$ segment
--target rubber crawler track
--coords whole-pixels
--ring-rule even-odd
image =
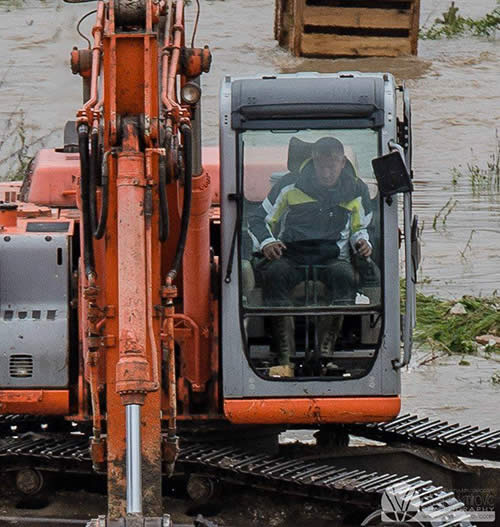
[[[456,423],[450,424],[446,421],[428,418],[421,418],[416,415],[406,414],[393,421],[379,424],[369,424],[347,425],[346,429],[349,433],[389,443],[394,442],[406,442],[434,448],[439,448],[460,456],[496,461],[500,461],[500,430],[493,430],[470,425],[463,426]]]
[[[436,525],[466,527],[471,526],[463,503],[459,502],[453,494],[427,480],[416,477],[341,468],[322,461],[313,461],[268,454],[250,450],[199,443],[188,443],[182,447],[177,464],[177,468],[187,473],[205,474],[229,483],[325,501],[348,504],[374,510],[380,508],[382,495],[389,489],[393,492],[399,492],[420,502],[420,508]],[[67,435],[29,432],[22,435],[0,438],[0,458],[11,464],[16,461],[43,469],[48,467],[52,470],[59,469],[80,472],[92,472],[88,447],[89,437],[81,434]]]

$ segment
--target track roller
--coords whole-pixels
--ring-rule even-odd
[[[215,497],[217,489],[217,482],[212,478],[200,475],[191,474],[189,477],[186,489],[189,496],[196,504],[207,504]]]
[[[15,478],[15,485],[18,492],[24,496],[34,496],[40,493],[45,488],[45,480],[43,474],[39,470],[31,468],[23,468],[16,473]]]

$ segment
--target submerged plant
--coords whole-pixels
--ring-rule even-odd
[[[459,251],[461,256],[461,258],[466,259],[466,254],[468,250],[472,252],[472,238],[476,231],[473,228],[470,233],[469,237],[464,248],[464,249]]]
[[[0,0],[0,8],[4,8],[8,11],[12,9],[23,7],[25,0]]]
[[[466,35],[481,36],[492,37],[500,26],[500,5],[481,18],[477,19],[462,16],[458,13],[459,8],[454,6],[456,2],[452,1],[450,6],[447,11],[442,14],[442,19],[436,18],[432,26],[426,29],[422,28],[420,31],[420,38],[432,40],[443,38],[449,38]]]
[[[445,228],[448,217],[458,204],[458,200],[453,200],[453,198],[449,198],[445,205],[436,213],[433,219],[433,229],[437,231],[438,224],[438,220],[441,220],[441,224],[443,228]]]
[[[46,146],[48,138],[56,131],[55,129],[40,137],[33,137],[32,131],[25,125],[25,115],[23,109],[14,109],[3,124],[3,131],[0,135],[0,180],[4,180],[13,181],[22,179],[32,159],[36,149]]]
[[[485,167],[482,167],[475,163],[467,163],[465,171],[462,167],[455,167],[451,169],[452,179],[452,185],[457,186],[460,180],[467,179],[471,186],[473,194],[477,196],[484,192],[500,192],[500,137],[497,129],[495,133],[495,149],[490,155]]]
[[[0,159],[0,168],[5,170],[2,180],[14,180],[21,179],[31,159],[28,153],[29,145],[27,139],[27,133],[25,123],[25,119],[23,109],[18,112],[12,112],[7,120],[4,134],[0,138],[0,152],[2,156]]]
[[[465,308],[465,314],[452,314],[452,308],[457,302],[442,300],[434,296],[427,296],[421,293],[417,293],[417,317],[416,340],[422,343],[432,342],[432,347],[450,353],[469,354],[475,352],[477,348],[475,337],[485,334],[500,335],[500,321],[499,298],[495,296],[488,298],[481,298],[469,296],[465,296],[459,301]]]

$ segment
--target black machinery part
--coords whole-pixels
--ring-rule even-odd
[[[500,461],[500,430],[492,430],[470,425],[463,426],[456,423],[449,424],[448,422],[410,414],[406,414],[392,421],[384,423],[377,423],[346,425],[346,430],[352,434],[388,443],[409,443],[434,448],[439,448],[460,456],[495,461]]]

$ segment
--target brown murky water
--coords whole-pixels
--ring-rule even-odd
[[[460,167],[465,174],[468,162],[484,166],[496,147],[495,131],[500,115],[500,93],[497,89],[500,69],[499,41],[475,38],[420,42],[419,58],[338,60],[315,60],[294,58],[279,48],[273,38],[273,0],[206,0],[202,5],[202,15],[196,43],[210,45],[214,56],[212,72],[203,78],[204,96],[204,133],[206,144],[217,142],[218,96],[220,82],[224,75],[256,72],[333,71],[343,70],[392,71],[398,79],[407,81],[413,96],[416,190],[415,209],[424,227],[424,254],[421,276],[425,278],[424,291],[454,297],[467,293],[489,295],[500,286],[500,208],[498,192],[473,197],[468,176],[463,176],[455,188],[452,184],[451,168]],[[30,151],[42,144],[59,145],[63,123],[73,117],[80,103],[81,93],[79,78],[73,77],[69,69],[69,52],[73,45],[86,45],[73,29],[79,18],[93,7],[93,3],[77,5],[65,4],[60,0],[0,0],[0,144],[0,176],[18,161],[11,153],[20,145],[16,126],[24,113],[27,144],[37,141]],[[456,2],[462,13],[472,16],[481,16],[495,7],[495,0],[462,1]],[[423,0],[421,21],[429,24],[449,6],[449,0]],[[455,206],[444,222],[445,208],[433,229],[434,217],[450,198]],[[194,3],[188,10],[188,19],[194,15]],[[92,16],[82,26],[87,33]]]
[[[294,58],[279,48],[273,38],[273,0],[206,0],[202,2],[201,22],[197,37],[197,45],[209,44],[214,57],[212,72],[203,77],[204,141],[209,144],[216,143],[218,135],[218,92],[221,79],[228,74],[307,71],[329,72],[342,70],[391,71],[411,88],[413,102],[416,190],[414,197],[415,210],[424,226],[423,237],[422,290],[446,297],[458,297],[464,294],[489,295],[500,287],[500,197],[498,191],[474,195],[467,174],[460,178],[457,186],[453,186],[451,168],[461,168],[465,173],[468,162],[484,167],[496,148],[495,132],[500,116],[500,71],[499,40],[475,38],[420,42],[418,57],[394,59],[316,60]],[[31,153],[41,145],[57,146],[61,141],[61,131],[65,121],[72,118],[81,101],[80,79],[72,76],[69,67],[69,53],[73,45],[86,46],[74,30],[79,17],[94,7],[93,3],[78,5],[65,4],[60,0],[0,0],[0,177],[18,162],[14,151],[20,147],[19,124],[24,113],[25,139]],[[416,368],[417,361],[404,375],[404,408],[429,415],[492,426],[499,426],[500,388],[489,381],[499,362],[472,359],[471,366],[458,366],[458,359],[451,358]],[[496,6],[495,0],[456,0],[462,14],[475,17],[482,16]],[[449,0],[422,0],[421,22],[429,24],[449,6]],[[446,208],[432,227],[435,216],[450,198],[455,205],[443,223]],[[187,18],[193,19],[194,1]],[[90,25],[87,21],[82,27],[87,33]]]

